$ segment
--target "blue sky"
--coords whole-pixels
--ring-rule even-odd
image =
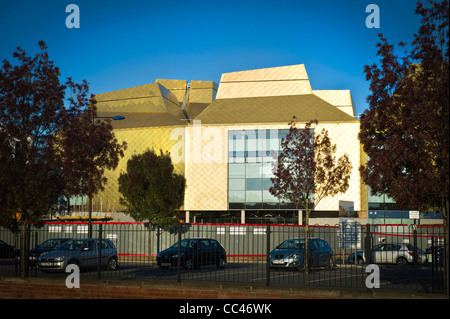
[[[227,0],[193,1],[89,0],[0,0],[0,60],[13,60],[12,53],[18,45],[31,54],[37,52],[39,39],[46,41],[50,57],[61,70],[63,79],[70,76],[77,82],[86,79],[90,84],[91,92],[95,94],[153,82],[157,79],[212,80],[219,84],[221,73],[297,64],[305,64],[313,89],[350,89],[355,103],[357,113],[361,113],[367,108],[366,97],[369,93],[369,85],[363,72],[364,65],[380,61],[376,54],[377,33],[383,33],[390,43],[396,44],[400,41],[411,43],[420,23],[420,17],[414,14],[416,0],[348,0],[294,1],[276,0],[242,1]],[[70,14],[65,12],[66,6],[72,3],[77,4],[80,10],[80,29],[68,29],[65,24],[66,17]],[[365,13],[366,5],[377,4],[380,10],[380,28],[366,28],[365,21],[369,13]]]

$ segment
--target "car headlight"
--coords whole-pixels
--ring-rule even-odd
[[[59,256],[55,258],[55,261],[59,262],[64,261],[65,257],[63,256]]]
[[[297,254],[293,254],[287,257],[289,259],[295,259],[299,257],[299,255]]]
[[[178,254],[176,254],[171,257],[173,258],[178,258]],[[179,256],[183,257],[184,255],[184,253],[180,253],[182,254]]]

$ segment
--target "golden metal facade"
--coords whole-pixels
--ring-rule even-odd
[[[126,172],[127,161],[135,154],[140,154],[149,149],[153,148],[157,151],[161,150],[174,152],[179,148],[176,146],[183,142],[184,127],[169,126],[163,127],[153,127],[122,129],[116,129],[114,133],[119,142],[126,141],[128,145],[124,158],[121,159],[117,168],[113,171],[109,170],[104,173],[108,181],[104,190],[94,196],[94,211],[113,212],[122,211],[123,207],[119,203],[120,194],[118,191],[118,178],[121,172]],[[174,162],[175,172],[179,174],[184,174],[185,166],[183,161]]]
[[[312,90],[304,65],[291,66],[238,72],[223,74],[219,86],[211,81],[191,81],[189,85],[185,80],[165,80],[159,79],[154,83],[97,95],[99,116],[123,115],[126,119],[122,121],[112,121],[118,141],[126,141],[129,147],[116,170],[105,172],[108,182],[104,190],[94,197],[95,210],[99,210],[100,202],[103,211],[119,211],[123,209],[119,204],[118,179],[119,174],[126,170],[126,162],[132,155],[141,153],[149,148],[160,149],[170,152],[177,172],[184,174],[187,181],[184,209],[188,211],[215,211],[228,209],[228,136],[229,130],[264,129],[286,129],[294,114],[300,124],[315,119],[319,120],[319,130],[323,128],[327,129],[333,143],[337,145],[337,155],[348,154],[353,167],[348,191],[337,198],[324,198],[316,210],[338,210],[338,200],[354,201],[355,210],[365,210],[367,206],[367,190],[360,178],[358,169],[365,159],[357,137],[359,130],[359,121],[354,118],[354,107],[350,92],[345,90]]]
[[[242,125],[207,125],[196,123],[186,128],[186,146],[188,150],[185,167],[185,176],[187,180],[187,185],[185,201],[185,209],[191,211],[228,210],[228,131],[233,130],[287,129],[289,125],[285,123]],[[352,165],[352,170],[349,183],[350,187],[345,193],[335,197],[325,197],[316,208],[316,210],[337,211],[339,206],[339,200],[354,201],[354,210],[365,210],[367,204],[364,199],[366,192],[361,183],[359,172],[359,166],[361,165],[360,144],[356,137],[359,131],[359,123],[332,123],[319,123],[316,131],[320,132],[323,128],[327,130],[331,139],[337,146],[336,156],[341,156],[346,152]]]
[[[217,99],[256,97],[288,95],[308,94],[312,94],[311,86],[304,65],[296,65],[292,66],[288,66],[262,69],[246,71],[227,73],[222,75],[217,96]]]

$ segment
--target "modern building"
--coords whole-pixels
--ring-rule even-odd
[[[364,161],[365,157],[358,139],[359,121],[355,117],[354,104],[349,90],[313,90],[304,65],[287,66],[236,72],[222,74],[219,86],[211,81],[157,80],[153,83],[96,95],[99,117],[122,115],[125,120],[112,122],[118,140],[127,142],[128,148],[117,169],[106,173],[108,181],[105,190],[94,196],[94,212],[116,213],[124,209],[119,205],[118,178],[120,172],[125,171],[127,161],[131,156],[152,148],[170,151],[176,171],[185,175],[187,182],[183,210],[187,222],[238,222],[255,223],[273,221],[298,224],[303,222],[301,208],[280,201],[269,193],[272,157],[271,151],[279,152],[281,139],[286,135],[291,120],[295,115],[299,124],[315,119],[319,121],[316,131],[326,129],[332,141],[337,147],[337,156],[348,154],[352,167],[349,188],[345,193],[335,197],[323,198],[310,217],[333,218],[338,217],[340,202],[350,202],[362,218],[367,216],[367,189],[360,180],[359,167]]]

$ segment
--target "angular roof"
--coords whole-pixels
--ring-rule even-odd
[[[298,122],[306,122],[316,119],[320,122],[358,122],[358,120],[315,95],[313,94],[305,94],[301,95],[259,97],[216,99],[201,113],[196,117],[204,124],[224,124],[267,123],[289,123],[295,114]]]
[[[304,64],[298,65],[286,66],[228,73],[222,75],[217,95],[217,99],[239,98],[248,97],[274,96],[287,95],[312,94],[312,90]]]
[[[354,117],[355,112],[353,100],[351,95],[350,90],[313,90],[313,93],[329,103],[335,106],[341,110]]]
[[[195,118],[216,98],[218,85],[212,81],[191,81],[190,85],[188,102],[186,106],[186,112],[190,118]]]
[[[190,90],[186,80],[157,79],[155,83],[147,84],[125,89],[98,94],[95,97],[97,101],[98,116],[105,117],[112,117],[118,115],[124,116],[126,120],[118,121],[113,121],[112,125],[115,129],[119,129],[137,127],[146,127],[180,125],[186,125],[188,119],[196,117],[201,112],[215,99],[218,85],[212,81],[191,81],[190,86]]]
[[[130,88],[113,91],[96,95],[98,112],[125,112],[130,113],[137,112],[141,113],[145,112],[160,113],[169,113],[178,118],[186,118],[181,108],[175,95],[169,90],[159,83],[152,83]]]
[[[181,80],[161,79],[156,79],[156,83],[160,84],[166,88],[175,95],[176,98],[180,106],[182,105],[185,98],[186,93],[187,89],[187,81],[185,80]]]
[[[125,120],[112,122],[114,129],[163,126],[184,126],[192,119],[199,119],[205,124],[284,123],[290,122],[294,114],[301,123],[316,119],[321,122],[355,122],[353,101],[349,90],[312,90],[304,64],[295,65],[227,73],[222,74],[219,86],[212,81],[193,81],[189,83],[184,80],[157,79],[156,82],[125,89],[113,91],[96,95],[98,116],[109,117],[120,115],[124,116]]]

